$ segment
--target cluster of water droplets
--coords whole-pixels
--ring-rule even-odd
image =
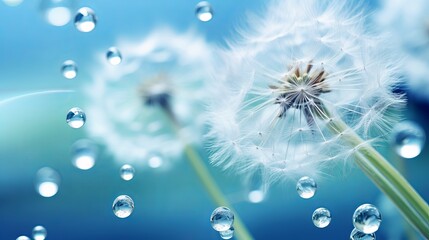
[[[32,236],[33,240],[45,240],[47,236],[47,231],[44,226],[39,225],[37,226],[35,226],[32,231]],[[28,236],[22,235],[18,237],[17,236],[16,240],[31,240]]]
[[[233,237],[234,233],[233,222],[234,224],[234,215],[232,211],[228,208],[223,206],[215,209],[212,213],[210,217],[210,222],[214,230],[218,231],[222,239],[229,239]]]

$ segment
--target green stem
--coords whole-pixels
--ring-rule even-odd
[[[429,239],[429,206],[425,201],[414,189],[407,181],[386,159],[371,146],[361,138],[340,119],[332,119],[328,126],[332,131],[338,134],[341,134],[342,138],[355,150],[354,155],[357,164],[363,171],[379,188],[383,192],[387,195],[398,208],[405,218],[419,231],[427,238]]]
[[[231,205],[221,191],[219,187],[207,168],[199,154],[197,152],[186,140],[180,133],[180,129],[179,125],[171,111],[165,111],[168,117],[172,124],[175,131],[185,145],[185,153],[190,164],[196,173],[200,180],[203,185],[215,204],[218,206],[224,206],[230,208],[234,213],[234,233],[235,237],[239,240],[252,240],[253,238],[242,221],[237,212],[233,209]]]

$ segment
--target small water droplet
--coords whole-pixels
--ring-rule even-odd
[[[67,122],[70,127],[75,128],[79,128],[83,126],[85,124],[86,120],[86,115],[83,111],[83,110],[77,107],[73,107],[75,108],[71,108],[67,114],[66,119]]]
[[[325,208],[319,208],[314,211],[312,216],[312,220],[315,226],[319,228],[324,228],[328,226],[330,224],[331,220],[331,215],[329,210]]]
[[[75,62],[71,60],[66,60],[63,64],[61,70],[62,73],[65,78],[70,79],[74,79],[77,75],[77,66]]]
[[[25,236],[20,236],[15,240],[31,240],[29,237]]]
[[[51,197],[57,194],[59,188],[60,178],[59,174],[53,169],[48,167],[44,167],[39,170],[36,175],[36,180],[35,184],[36,186],[36,190],[41,196],[46,197]]]
[[[234,235],[234,229],[231,225],[230,229],[224,231],[220,231],[219,233],[222,239],[231,239]]]
[[[37,226],[33,228],[32,235],[34,240],[44,240],[46,238],[47,234],[47,230],[42,226]]]
[[[115,215],[119,218],[126,218],[130,216],[134,209],[134,203],[130,196],[124,195],[120,195],[114,200],[113,204],[112,209]]]
[[[162,158],[161,157],[157,155],[152,155],[154,156],[150,156],[148,162],[149,167],[154,168],[158,168],[162,166],[163,162]]]
[[[413,122],[409,121],[403,121],[395,126],[392,135],[392,140],[395,150],[397,154],[404,158],[414,158],[420,154],[425,143],[425,138],[426,138],[424,130],[417,124]]]
[[[212,213],[210,217],[210,221],[213,228],[214,229],[219,232],[221,231],[225,231],[231,228],[233,224],[234,219],[234,215],[231,210],[225,207],[217,207]]]
[[[296,189],[300,197],[306,199],[312,198],[314,196],[317,189],[317,185],[313,178],[312,178],[305,176],[298,180],[296,187]]]
[[[354,228],[351,233],[350,236],[350,240],[375,240],[376,238],[376,237],[375,233],[370,234],[366,234],[362,232],[361,232],[355,228]]]
[[[106,54],[106,57],[108,61],[111,65],[117,65],[121,63],[122,61],[122,56],[119,50],[115,47],[110,47],[112,48],[109,48]]]
[[[87,170],[92,168],[95,165],[97,153],[97,148],[94,142],[90,140],[86,139],[82,139],[75,142],[72,147],[72,161],[73,165],[79,169],[83,170]]]
[[[378,230],[382,220],[381,215],[377,208],[374,205],[370,204],[363,204],[356,209],[353,215],[353,224],[355,228],[359,231],[367,234],[371,234],[377,231]]]
[[[258,190],[253,190],[249,192],[248,197],[249,201],[253,203],[258,203],[262,202],[265,198],[265,194],[263,190],[257,189]]]
[[[79,9],[75,16],[74,22],[75,26],[79,31],[84,32],[90,32],[95,28],[97,21],[96,15],[92,9],[87,7],[84,7]]]
[[[206,2],[207,1],[202,1],[197,4],[195,9],[195,13],[198,19],[203,22],[207,22],[211,20],[213,17],[213,11],[211,6],[210,3]]]
[[[135,170],[131,165],[127,164],[124,164],[120,169],[120,175],[123,180],[127,181],[131,180],[134,176]]]
[[[40,8],[45,19],[48,23],[54,26],[63,26],[70,22],[72,15],[71,9],[73,6],[73,1],[71,0],[42,0],[40,6]]]

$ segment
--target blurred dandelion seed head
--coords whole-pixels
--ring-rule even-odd
[[[249,16],[247,26],[238,30],[241,36],[238,40],[229,44],[229,49],[221,52],[219,69],[225,69],[216,75],[209,112],[211,130],[208,136],[210,140],[211,159],[214,164],[246,174],[251,174],[262,169],[264,174],[264,179],[267,183],[288,179],[297,179],[303,176],[318,177],[331,162],[349,159],[354,150],[347,147],[342,141],[342,136],[348,132],[334,132],[325,127],[334,120],[341,119],[351,127],[348,131],[354,131],[368,142],[385,135],[397,119],[395,109],[404,103],[402,97],[392,92],[400,82],[397,72],[400,60],[388,47],[387,38],[371,30],[362,5],[341,1],[291,0],[293,1],[272,1],[268,6],[263,16],[253,15]],[[287,9],[301,9],[302,11],[290,11],[285,15]]]
[[[87,86],[88,105],[86,111],[88,116],[91,120],[86,128],[92,138],[105,145],[110,153],[121,163],[131,163],[137,167],[142,165],[150,167],[168,167],[171,159],[176,159],[183,149],[183,145],[177,137],[164,110],[168,110],[183,127],[182,131],[190,132],[190,141],[199,142],[204,120],[198,113],[202,111],[208,70],[211,60],[211,48],[202,37],[191,31],[184,33],[178,33],[168,28],[161,27],[150,33],[144,38],[140,40],[119,40],[115,46],[121,53],[123,60],[119,65],[113,66],[106,60],[105,53],[99,53],[99,63],[93,70],[93,82]]]

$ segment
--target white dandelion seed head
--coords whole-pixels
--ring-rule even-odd
[[[248,19],[248,26],[239,30],[241,37],[238,41],[231,43],[229,49],[222,53],[222,70],[215,74],[217,84],[213,89],[209,115],[211,130],[207,137],[211,140],[211,159],[214,164],[240,172],[250,174],[262,168],[267,182],[273,182],[285,179],[298,179],[304,175],[316,177],[322,173],[325,166],[337,159],[348,159],[354,151],[341,142],[341,136],[347,132],[334,133],[325,127],[332,120],[340,119],[350,126],[350,131],[354,131],[368,142],[381,135],[385,135],[395,121],[395,115],[390,111],[403,103],[403,99],[392,92],[400,80],[396,74],[399,61],[387,48],[387,40],[372,30],[368,30],[369,25],[361,6],[354,6],[350,1],[292,0],[291,1],[272,1],[262,16],[251,15]]]
[[[88,98],[88,105],[85,109],[88,117],[86,128],[92,138],[104,144],[117,161],[121,163],[131,163],[159,167],[162,159],[162,166],[166,166],[170,160],[176,159],[183,149],[183,141],[179,140],[171,123],[168,119],[170,111],[178,123],[184,128],[180,130],[186,136],[188,141],[198,142],[202,130],[203,122],[200,112],[204,109],[203,101],[206,97],[205,92],[207,72],[211,59],[211,48],[202,37],[191,31],[184,33],[178,33],[168,28],[159,28],[142,39],[132,40],[120,40],[115,46],[121,53],[123,60],[120,64],[113,66],[107,61],[105,53],[99,53],[98,58],[98,64],[92,71],[93,82],[85,88]]]
[[[429,1],[425,0],[416,0],[411,3],[405,0],[381,0],[381,7],[376,13],[374,17],[379,25],[386,31],[391,33],[394,46],[397,50],[402,52],[406,57],[407,61],[404,61],[402,69],[407,81],[407,85],[414,95],[427,101],[429,100],[429,82],[427,77],[429,73]]]

